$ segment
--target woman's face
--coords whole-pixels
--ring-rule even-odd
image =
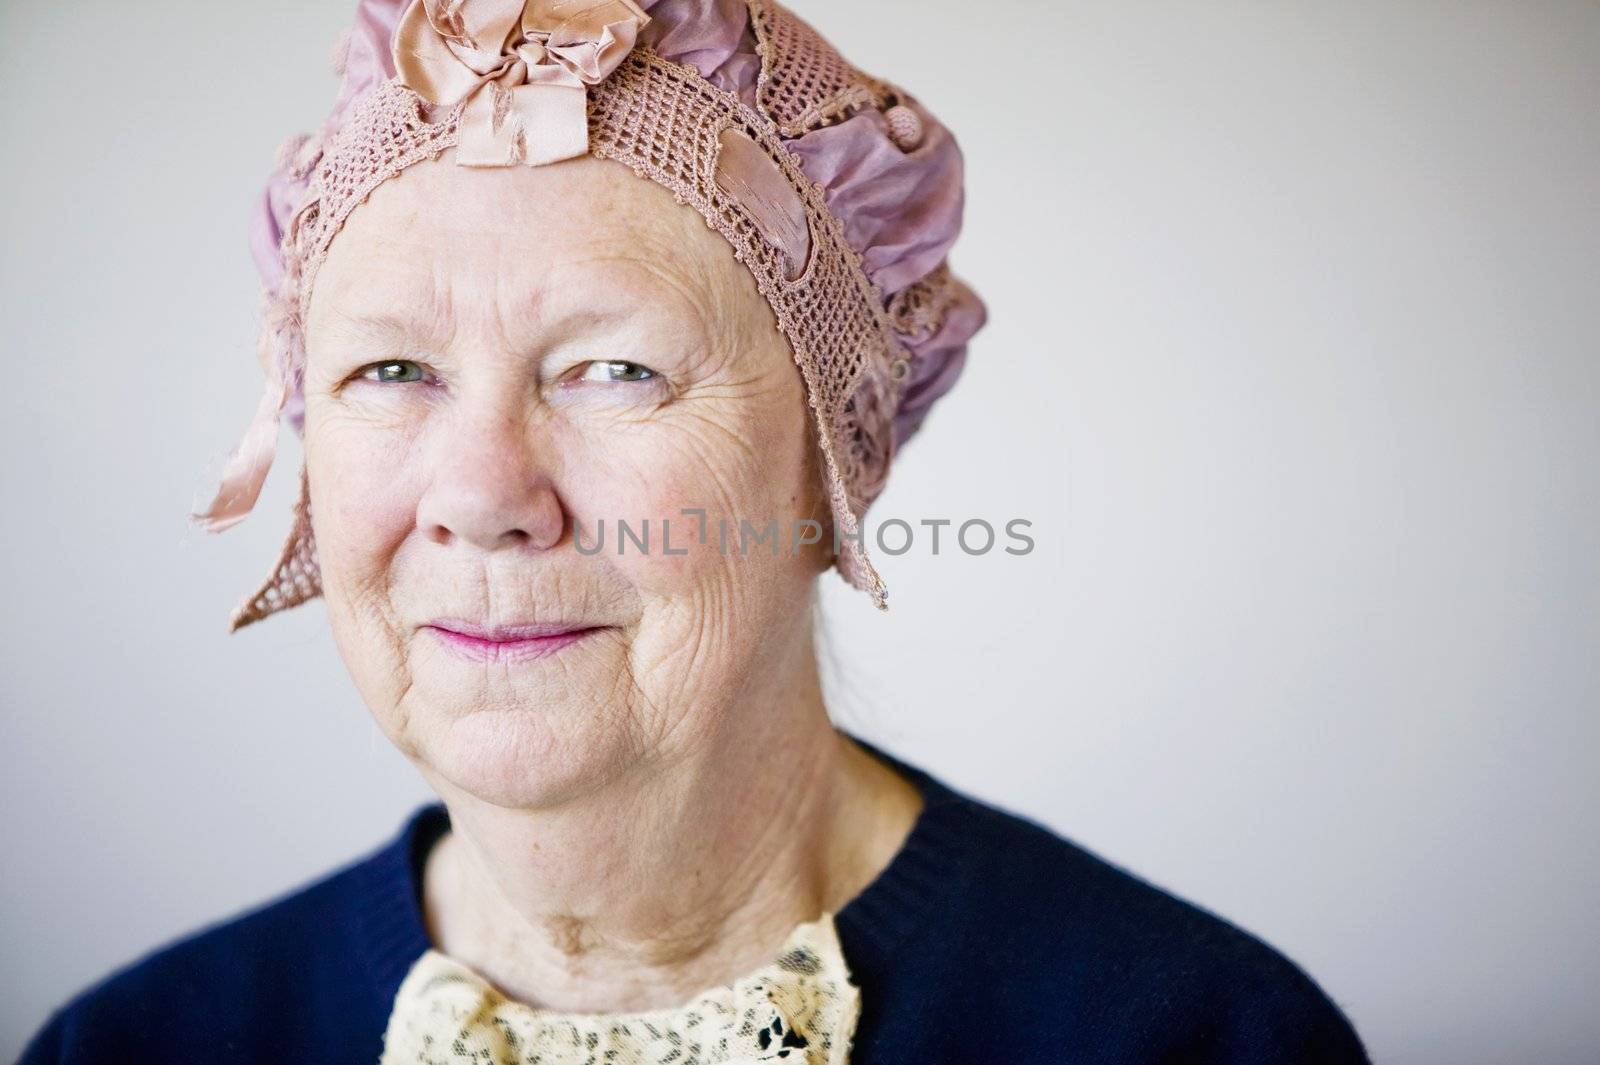
[[[801,378],[768,306],[722,237],[662,188],[615,163],[587,156],[543,167],[463,168],[449,152],[382,184],[345,224],[317,277],[306,320],[305,439],[315,540],[334,638],[362,696],[391,740],[430,777],[504,806],[546,805],[594,787],[624,770],[707,740],[727,713],[772,713],[808,632],[815,577],[827,566],[826,542],[788,554],[797,520],[828,521]],[[434,627],[453,620],[493,626],[544,622],[600,628],[542,657],[473,656]],[[740,519],[759,532],[776,519],[782,542],[737,546]],[[617,537],[619,518],[642,540],[648,519],[648,551]],[[718,521],[728,522],[727,552],[719,549]]]

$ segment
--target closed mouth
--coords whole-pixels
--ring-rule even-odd
[[[444,646],[458,655],[474,661],[516,661],[545,657],[610,627],[569,623],[538,623],[486,626],[454,619],[440,619],[425,626]]]

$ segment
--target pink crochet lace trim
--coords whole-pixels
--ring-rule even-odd
[[[887,587],[868,557],[859,520],[884,487],[895,450],[894,421],[911,358],[904,344],[934,331],[956,283],[943,266],[888,301],[871,281],[823,195],[781,141],[846,118],[865,107],[892,108],[906,95],[854,68],[805,23],[771,0],[749,4],[762,65],[755,109],[704,79],[693,67],[665,59],[644,46],[635,47],[610,76],[587,91],[590,153],[615,160],[670,190],[678,202],[694,207],[729,243],[771,305],[805,382],[818,447],[825,461],[833,520],[839,531],[838,569],[849,585],[869,592],[879,609],[887,609]],[[363,96],[325,146],[292,139],[298,159],[323,149],[305,199],[290,220],[283,239],[285,275],[267,310],[269,352],[297,399],[303,374],[302,312],[329,245],[348,217],[376,187],[419,160],[436,157],[456,142],[463,103],[442,113],[393,77]],[[808,260],[799,265],[767,240],[755,216],[717,182],[722,133],[732,127],[756,143],[800,197],[810,232]],[[272,572],[236,610],[229,625],[233,630],[314,597],[322,591],[310,521],[309,483],[303,466],[295,521]]]
[[[882,109],[897,95],[889,84],[865,74],[845,59],[809,25],[776,3],[751,3],[751,19],[763,62],[757,85],[758,104],[784,137],[795,137],[837,121],[867,107]]]

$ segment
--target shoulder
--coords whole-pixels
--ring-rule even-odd
[[[374,893],[405,891],[410,884],[396,881],[408,835],[424,811],[417,812],[400,835],[373,852],[266,901],[159,946],[87,986],[54,1011],[29,1042],[19,1064],[169,1061],[339,1060],[338,1040],[370,1034],[380,1040],[382,1015],[374,1016],[373,988],[378,977],[367,945],[374,932]],[[297,1038],[316,1038],[323,1028],[336,1042],[296,1047]],[[341,1023],[320,1024],[307,1014],[319,1014]]]
[[[1346,1015],[1309,974],[1277,948],[1237,924],[1106,859],[1035,820],[957,791],[954,806],[974,824],[969,889],[963,902],[966,949],[961,957],[974,986],[992,990],[995,1009],[1013,1010],[1018,983],[1035,989],[1040,1022],[1065,1013],[1074,1018],[1085,1045],[1118,1045],[1118,1054],[1175,1055],[1186,1061],[1365,1063],[1368,1056]]]

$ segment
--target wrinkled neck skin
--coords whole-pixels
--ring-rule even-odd
[[[923,802],[913,786],[841,735],[828,720],[810,636],[799,633],[786,657],[723,696],[737,704],[735,712],[673,715],[686,726],[628,771],[550,809],[520,810],[497,807],[429,776],[450,811],[453,829],[431,852],[424,879],[428,930],[435,947],[472,968],[512,1000],[566,1013],[639,1011],[682,1005],[708,987],[725,985],[771,961],[796,924],[842,908],[886,866],[907,835]],[[692,734],[689,723],[718,721],[713,731]]]

